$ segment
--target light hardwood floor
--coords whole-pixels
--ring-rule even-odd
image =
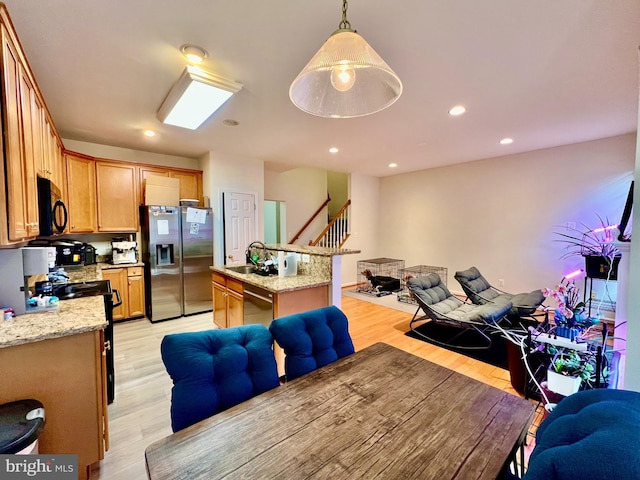
[[[102,462],[93,469],[92,478],[107,480],[133,480],[146,478],[144,451],[149,444],[172,433],[169,416],[171,381],[164,368],[160,355],[160,343],[165,334],[186,331],[195,331],[213,328],[211,313],[207,313],[154,324],[145,319],[115,324],[114,330],[116,385],[115,401],[109,407],[110,448]],[[511,393],[517,394],[510,385],[509,372],[403,335],[409,328],[410,314],[346,296],[342,296],[342,309],[349,319],[349,329],[357,351],[377,342],[384,342]]]

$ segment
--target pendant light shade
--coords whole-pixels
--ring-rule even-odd
[[[343,19],[338,30],[331,35],[292,83],[289,92],[290,99],[301,110],[314,115],[330,118],[350,118],[372,114],[387,108],[399,98],[402,92],[402,83],[396,74],[358,33],[350,29],[350,25],[346,18],[346,1],[343,1]]]

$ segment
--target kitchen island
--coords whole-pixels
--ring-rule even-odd
[[[225,328],[254,323],[259,323],[268,327],[273,319],[330,305],[340,307],[341,293],[341,276],[340,259],[342,255],[360,253],[355,250],[334,249],[306,246],[273,244],[265,246],[265,255],[277,257],[279,251],[299,254],[297,275],[282,277],[276,275],[264,276],[253,273],[243,273],[235,271],[239,265],[211,266],[212,276],[213,320],[218,327]],[[275,351],[279,374],[284,374],[284,354],[276,344]]]
[[[242,296],[245,285],[257,287],[272,294],[274,307],[272,312],[274,318],[328,305],[341,306],[341,278],[340,259],[342,255],[360,253],[360,250],[335,249],[307,246],[275,244],[267,244],[264,253],[269,257],[277,257],[278,251],[297,254],[301,257],[297,265],[297,275],[282,277],[275,275],[264,276],[253,273],[241,273],[234,270],[239,265],[211,266],[212,274],[214,306],[214,320],[221,328],[246,323],[233,314],[239,309],[231,306],[231,321],[229,321],[229,296],[236,297],[237,302],[242,300],[238,296]],[[215,321],[216,311],[223,312],[220,303],[224,300],[227,317],[226,321]],[[216,292],[220,300],[216,303]]]
[[[105,378],[104,330],[107,326],[103,296],[80,298],[61,302],[58,309],[44,312],[21,315],[9,320],[0,320],[0,377],[2,381],[0,392],[0,404],[17,400],[33,398],[41,402],[45,410],[45,427],[39,438],[39,453],[78,454],[78,479],[89,478],[90,465],[103,459],[104,451],[108,448],[107,405]]]

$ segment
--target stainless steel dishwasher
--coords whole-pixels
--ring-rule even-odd
[[[243,303],[244,309],[244,324],[262,324],[268,327],[273,319],[273,293],[259,287],[245,283],[243,294],[244,299]]]

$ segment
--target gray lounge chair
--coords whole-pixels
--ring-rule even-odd
[[[454,296],[443,283],[439,275],[435,273],[431,273],[424,277],[408,279],[406,285],[412,293],[419,306],[410,323],[410,328],[417,334],[434,343],[460,348],[472,349],[487,348],[491,347],[491,338],[487,333],[494,325],[504,319],[513,306],[508,302],[495,304],[475,305],[464,301]],[[415,322],[428,319],[436,323],[459,328],[461,331],[445,341],[431,338],[414,328]],[[469,346],[455,342],[462,334],[469,330],[473,330],[479,333],[487,345],[479,346]],[[424,312],[425,316],[417,317],[420,309]]]
[[[544,295],[540,289],[525,293],[511,294],[498,289],[494,287],[486,280],[475,266],[465,270],[455,272],[454,277],[460,284],[463,290],[471,302],[478,305],[488,304],[511,303],[512,305],[509,315],[517,318],[540,316],[545,315],[544,313],[536,314],[536,310],[541,306],[545,299]]]

